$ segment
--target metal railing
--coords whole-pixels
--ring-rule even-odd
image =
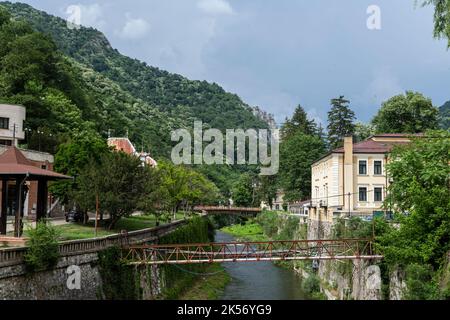
[[[146,242],[153,241],[162,236],[173,231],[178,227],[186,223],[186,220],[180,220],[172,223],[156,227],[140,230],[128,232],[124,232],[112,235],[89,239],[65,241],[59,243],[59,251],[61,256],[68,256],[86,253],[91,253],[100,251],[109,247],[117,245],[122,246],[134,245]],[[13,247],[9,248],[0,248],[0,267],[14,265],[22,263],[27,247]]]
[[[383,256],[375,253],[372,239],[346,239],[326,240],[321,239],[315,240],[272,241],[258,242],[203,243],[197,244],[152,245],[130,246],[123,258],[129,265],[150,264],[191,264],[225,262],[247,262],[270,261],[311,260],[344,260],[361,259],[366,260],[383,258]]]

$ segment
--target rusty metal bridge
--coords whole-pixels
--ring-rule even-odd
[[[320,239],[314,240],[273,241],[259,242],[240,242],[185,244],[149,245],[132,246],[127,249],[123,257],[128,264],[133,265],[189,264],[232,262],[284,261],[301,260],[348,260],[359,259],[363,260],[382,259],[383,256],[375,253],[372,239],[347,239],[327,240]]]
[[[195,206],[193,211],[200,212],[204,212],[208,214],[226,214],[230,215],[251,216],[255,216],[262,211],[261,208],[236,207],[216,206]]]

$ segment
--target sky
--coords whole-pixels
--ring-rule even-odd
[[[434,105],[440,106],[450,99],[450,51],[445,40],[433,39],[433,7],[415,6],[415,0],[175,0],[118,0],[114,1],[54,0],[21,0],[36,8],[64,18],[76,18],[73,8],[79,8],[81,25],[93,27],[105,33],[112,46],[124,54],[165,70],[193,79],[219,83],[225,90],[238,94],[247,103],[273,113],[278,123],[282,123],[286,117],[290,117],[298,104],[302,105],[311,118],[325,125],[331,98],[343,95],[351,101],[350,105],[358,120],[364,122],[370,121],[384,100],[408,90],[417,91],[432,99]]]

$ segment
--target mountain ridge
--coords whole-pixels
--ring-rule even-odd
[[[0,2],[0,4],[7,8],[15,18],[22,18],[26,20],[38,31],[49,34],[63,53],[80,63],[89,67],[118,84],[132,95],[161,110],[166,111],[184,106],[189,108],[192,117],[201,119],[212,127],[220,129],[233,128],[268,128],[268,122],[256,116],[253,108],[246,104],[235,94],[227,92],[216,83],[210,83],[206,81],[190,80],[178,74],[174,74],[121,54],[118,50],[113,48],[105,35],[96,29],[82,26],[78,29],[69,29],[65,20],[21,3]]]

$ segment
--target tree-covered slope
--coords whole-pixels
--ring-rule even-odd
[[[8,9],[15,18],[22,18],[31,24],[34,29],[50,35],[54,40],[58,48],[66,55],[115,82],[131,95],[161,110],[177,114],[181,112],[189,116],[201,119],[213,127],[221,129],[232,128],[256,128],[267,127],[266,123],[254,115],[251,108],[243,102],[237,95],[225,92],[219,85],[209,83],[205,81],[192,81],[180,75],[170,73],[148,65],[144,62],[121,55],[117,50],[112,48],[109,42],[101,32],[91,28],[69,29],[65,20],[35,9],[28,5],[19,3],[0,2],[4,6]]]

